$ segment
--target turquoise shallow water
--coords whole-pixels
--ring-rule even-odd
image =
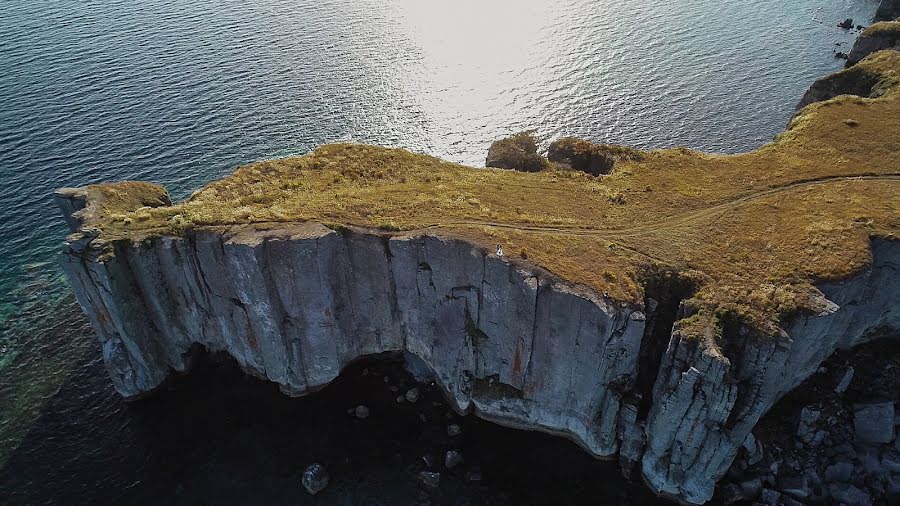
[[[848,49],[854,35],[834,27],[845,16],[866,24],[876,6],[876,0],[698,0],[649,3],[637,0],[485,1],[358,0],[229,2],[191,1],[30,2],[10,0],[0,6],[0,306],[0,467],[17,451],[50,452],[49,447],[19,448],[23,437],[41,430],[40,413],[53,403],[65,403],[77,423],[101,423],[118,413],[103,382],[81,379],[103,377],[92,338],[52,258],[65,231],[48,195],[54,188],[107,180],[146,179],[166,185],[177,199],[239,165],[259,159],[303,153],[323,142],[349,140],[403,147],[466,163],[481,164],[490,141],[513,131],[531,127],[547,138],[567,134],[649,148],[679,145],[718,152],[737,152],[759,147],[784,127],[803,91],[814,79],[840,68],[832,49]],[[74,436],[65,445],[84,444]]]

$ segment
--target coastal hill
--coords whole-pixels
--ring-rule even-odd
[[[200,349],[229,354],[249,373],[276,382],[288,395],[306,395],[335,379],[346,365],[364,356],[395,353],[431,372],[455,409],[504,424],[569,437],[595,456],[618,459],[626,476],[639,475],[656,493],[696,505],[707,501],[737,455],[753,443],[752,429],[773,404],[815,372],[834,350],[897,334],[900,324],[900,164],[900,52],[882,51],[813,85],[784,133],[754,152],[719,156],[681,149],[640,152],[619,147],[593,146],[613,160],[611,173],[596,176],[549,162],[537,172],[467,167],[399,149],[349,144],[324,145],[305,156],[253,163],[172,205],[163,187],[137,181],[59,190],[55,196],[72,230],[60,258],[77,296],[98,335],[114,386],[127,398],[158,389],[172,372],[187,372]]]

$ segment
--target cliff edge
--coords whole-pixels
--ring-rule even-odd
[[[780,398],[810,375],[836,349],[895,334],[900,328],[900,285],[898,281],[900,213],[900,100],[894,81],[885,80],[876,98],[842,95],[808,103],[774,142],[750,154],[712,155],[681,149],[655,151],[617,161],[612,174],[599,176],[561,168],[532,173],[467,167],[397,149],[341,144],[320,147],[307,156],[255,163],[203,188],[184,202],[171,204],[164,188],[144,183],[112,183],[59,191],[56,197],[72,230],[62,253],[62,264],[100,340],[113,383],[124,396],[136,396],[158,387],[172,371],[188,371],[197,346],[232,355],[248,373],[277,382],[286,393],[299,396],[331,382],[349,362],[366,355],[406,351],[428,363],[455,408],[504,424],[565,435],[598,457],[618,457],[626,473],[639,473],[656,492],[691,503],[705,503],[757,421]],[[860,63],[878,76],[896,75],[900,54],[885,50]]]
[[[877,51],[893,49],[894,50],[900,50],[900,21],[882,21],[874,24],[864,30],[856,40],[852,49],[847,58],[847,67],[856,64],[869,55]]]

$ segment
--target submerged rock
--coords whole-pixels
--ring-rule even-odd
[[[422,484],[429,488],[435,489],[439,488],[441,476],[440,473],[427,471],[422,471],[418,473],[417,478]]]
[[[354,410],[354,416],[359,419],[365,419],[369,417],[370,413],[369,408],[363,405],[358,405]]]
[[[451,469],[463,463],[464,460],[462,455],[459,451],[450,450],[445,453],[444,465],[447,469]]]
[[[326,488],[329,483],[330,477],[325,467],[321,464],[317,463],[313,463],[304,470],[301,481],[304,487],[310,494],[314,495]]]

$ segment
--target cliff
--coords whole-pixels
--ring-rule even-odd
[[[852,49],[848,56],[847,66],[854,65],[869,55],[877,51],[891,49],[896,50],[900,49],[900,21],[886,21],[876,23],[864,30],[856,40]]]
[[[874,21],[891,21],[900,18],[900,0],[881,0],[881,1],[874,17]]]
[[[883,65],[888,57],[894,58],[897,51],[885,51],[875,57],[867,59],[839,72],[818,80],[809,88],[796,107],[799,110],[813,103],[826,101],[842,95],[851,95],[867,98],[878,98],[894,89],[900,81],[900,71]],[[868,56],[869,52],[863,54],[865,44],[860,42],[866,36],[859,36],[854,51],[860,57],[855,63]]]
[[[426,362],[456,409],[508,425],[565,435],[598,457],[618,457],[626,471],[634,470],[658,493],[691,503],[705,503],[759,418],[834,351],[900,330],[899,244],[900,176],[895,162],[900,130],[900,100],[892,84],[875,98],[841,96],[804,107],[777,141],[755,152],[738,155],[709,155],[680,149],[651,152],[618,162],[607,177],[555,169],[534,173],[470,168],[400,150],[354,145],[327,145],[304,157],[260,162],[207,186],[182,203],[170,204],[164,188],[144,183],[114,183],[60,191],[56,197],[72,230],[62,254],[62,264],[99,338],[113,383],[124,396],[136,396],[157,388],[170,373],[188,371],[197,346],[232,355],[248,373],[277,382],[288,395],[303,395],[328,383],[356,358],[386,352],[408,352]],[[881,76],[900,69],[898,53],[881,52],[862,63]],[[502,242],[506,257],[493,253]]]

